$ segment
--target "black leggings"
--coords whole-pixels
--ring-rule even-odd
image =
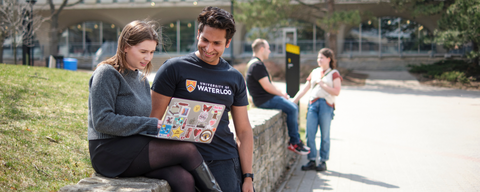
[[[163,179],[167,181],[173,191],[195,192],[195,182],[192,176],[189,172],[195,169],[202,163],[203,159],[201,155],[194,144],[186,142],[181,142],[166,140],[156,139],[150,141],[148,145],[139,153],[138,157],[134,160],[126,171],[119,175],[125,177],[140,176],[140,175],[152,178]]]

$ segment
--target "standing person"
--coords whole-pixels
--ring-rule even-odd
[[[290,100],[289,96],[285,93],[283,93],[271,83],[270,76],[263,62],[265,60],[267,60],[271,51],[268,42],[263,39],[257,39],[252,43],[253,57],[248,63],[248,68],[246,76],[246,81],[248,88],[248,90],[252,98],[255,105],[260,108],[271,109],[280,109],[287,114],[287,118],[286,122],[290,139],[288,149],[298,154],[305,155],[309,154],[310,152],[308,148],[304,146],[303,142],[300,140],[300,136],[298,132],[298,106]]]
[[[195,184],[202,191],[221,191],[213,177],[209,177],[211,174],[196,147],[192,143],[164,140],[138,135],[142,131],[156,132],[161,124],[158,118],[149,117],[151,109],[150,85],[145,75],[151,70],[151,60],[159,41],[155,26],[150,22],[137,20],[126,25],[118,39],[118,45],[116,54],[98,65],[89,82],[89,95],[88,106],[89,110],[88,123],[88,135],[90,156],[93,168],[96,172],[108,177],[124,177],[143,176],[166,180],[174,191],[195,191]],[[144,70],[144,74],[139,71]]]
[[[303,97],[309,89],[312,89],[310,93],[308,109],[306,130],[307,144],[311,149],[311,153],[307,156],[309,160],[307,164],[302,166],[301,170],[312,170],[323,171],[327,170],[326,161],[329,160],[330,144],[330,125],[334,115],[335,101],[335,97],[339,95],[341,88],[341,81],[343,80],[338,70],[336,70],[336,62],[334,52],[330,49],[324,48],[319,51],[317,61],[319,67],[312,70],[303,89],[294,97],[293,102],[297,103],[301,97]],[[321,138],[320,147],[320,157],[318,166],[316,166],[316,162],[317,150],[315,140],[318,127],[320,127]]]
[[[197,147],[223,190],[231,192],[253,192],[253,183],[252,162],[253,154],[253,132],[248,118],[247,109],[248,102],[246,92],[246,86],[242,74],[232,67],[221,57],[225,49],[228,48],[235,32],[235,22],[232,15],[225,10],[215,7],[205,7],[197,19],[198,23],[197,44],[198,50],[185,56],[169,59],[159,68],[152,86],[152,111],[151,116],[159,118],[163,116],[171,98],[175,97],[202,101],[222,104],[226,107],[211,143],[210,144],[196,143]],[[228,126],[229,122],[228,112],[230,111],[234,124],[237,140],[236,144],[234,135]]]

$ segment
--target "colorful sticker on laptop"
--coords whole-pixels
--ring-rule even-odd
[[[211,111],[210,110],[213,106],[212,105],[208,105],[204,104],[203,107],[203,111],[207,112]]]
[[[192,132],[194,128],[187,128],[187,131],[185,135],[185,138],[190,138],[191,132]]]
[[[170,138],[174,138],[175,137],[180,138],[180,135],[185,131],[182,131],[179,127],[178,129],[174,129],[172,132],[172,137]]]
[[[175,120],[174,119],[176,125],[182,125],[184,122],[186,118],[184,117],[176,117]]]
[[[218,115],[218,110],[214,110],[213,113],[212,119],[217,119]]]
[[[207,126],[203,123],[199,123],[195,126],[197,127],[200,128],[204,128]]]
[[[195,129],[194,130],[194,137],[196,138],[202,133],[202,129],[197,129],[199,128]]]
[[[201,142],[205,142],[209,141],[212,137],[213,133],[211,130],[204,130],[201,134],[200,138],[199,138]]]
[[[207,119],[209,114],[208,113],[208,112],[203,111],[203,113],[202,111],[198,117],[198,121],[200,122],[203,122]]]
[[[197,112],[200,111],[201,107],[200,105],[196,105],[197,106],[194,106],[193,110],[195,111],[193,112]]]
[[[163,124],[173,124],[174,120],[174,116],[167,116],[166,115],[165,120]]]
[[[180,105],[179,107],[178,103],[175,103],[169,110],[170,113],[174,114],[178,114],[180,109]]]
[[[182,116],[186,116],[184,117],[188,116],[189,110],[190,112],[190,107],[182,107],[181,111],[180,109],[180,114],[178,115]]]
[[[160,134],[167,135],[170,133],[172,126],[173,125],[169,125],[163,124],[160,129],[159,132],[159,136]]]
[[[184,121],[184,122],[181,128],[183,131],[185,129],[187,122],[187,117]]]
[[[195,121],[197,120],[193,118],[188,120],[188,124],[194,126],[197,122]]]
[[[213,126],[216,122],[216,119],[213,119],[209,121],[209,126]]]
[[[214,110],[223,110],[223,108],[225,107],[216,105],[215,107],[214,105]]]

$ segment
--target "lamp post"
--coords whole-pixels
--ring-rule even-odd
[[[30,11],[28,15],[29,19],[27,22],[28,22],[27,27],[28,33],[27,31],[28,37],[28,41],[29,45],[27,45],[26,50],[29,56],[29,61],[28,65],[34,66],[34,48],[33,39],[34,41],[32,28],[33,26],[33,7],[37,0],[26,0],[26,2],[30,4]],[[25,46],[25,43],[24,44]]]

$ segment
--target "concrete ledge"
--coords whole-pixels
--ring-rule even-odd
[[[255,175],[254,186],[257,192],[269,192],[274,190],[276,186],[280,183],[283,175],[287,170],[290,161],[296,154],[292,152],[288,151],[287,147],[289,142],[289,138],[285,120],[287,116],[279,110],[270,110],[255,108],[248,111],[250,121],[253,129],[254,137],[253,171]],[[76,185],[69,185],[61,188],[58,192],[73,192],[92,191],[105,192],[109,191],[158,192],[171,192],[170,186],[165,180],[161,180],[143,177],[121,178],[108,178],[95,173],[92,177],[80,180]],[[233,124],[231,121],[230,127],[234,133]],[[227,189],[223,189],[225,192],[230,191]]]
[[[169,184],[165,180],[161,180],[143,177],[139,177],[111,178],[106,177],[96,174],[91,177],[80,180],[76,185],[70,185],[62,187],[58,192],[79,192],[83,191],[108,192],[116,191],[119,192],[170,192],[171,190]]]

